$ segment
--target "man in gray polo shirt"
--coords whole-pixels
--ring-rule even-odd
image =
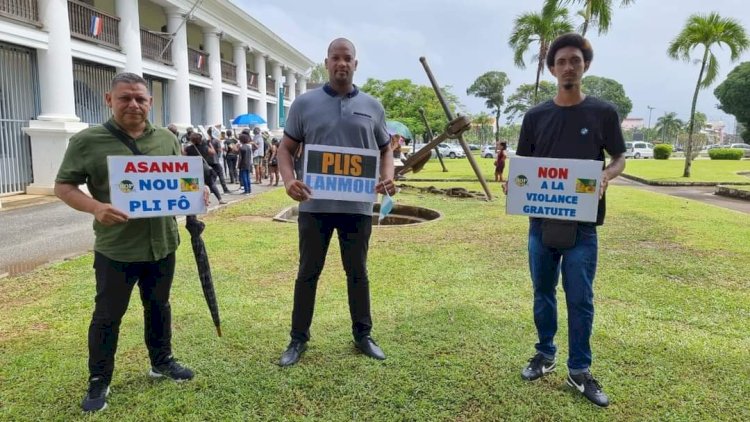
[[[327,251],[334,229],[337,230],[343,265],[346,273],[353,336],[356,348],[369,357],[381,360],[385,359],[384,353],[371,337],[372,323],[370,309],[369,284],[366,265],[369,240],[372,228],[372,202],[358,202],[315,199],[309,186],[294,177],[293,155],[300,144],[337,146],[379,151],[380,159],[379,171],[380,181],[375,187],[379,194],[395,194],[393,158],[385,122],[385,115],[382,105],[369,95],[360,91],[353,83],[353,75],[357,67],[355,46],[348,39],[338,38],[329,44],[325,64],[329,74],[329,82],[320,88],[309,91],[296,99],[290,108],[282,141],[277,154],[279,166],[287,194],[293,199],[300,202],[298,223],[300,259],[295,286],[291,333],[291,341],[279,361],[280,367],[296,364],[305,349],[310,336],[309,329],[312,321],[317,283],[323,268]]]

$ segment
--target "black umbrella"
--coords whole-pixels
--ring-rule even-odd
[[[195,257],[200,280],[204,295],[219,337],[221,336],[220,320],[217,301],[211,273],[210,265],[204,242],[201,236],[206,224],[198,220],[196,216],[189,214],[186,218],[186,228],[191,236],[191,244]]]

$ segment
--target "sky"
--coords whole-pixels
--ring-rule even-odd
[[[522,70],[513,64],[513,53],[508,44],[515,18],[522,13],[540,11],[544,0],[381,0],[375,1],[231,0],[315,63],[324,61],[328,44],[334,38],[345,37],[353,41],[357,50],[358,68],[354,77],[355,84],[362,85],[369,77],[382,80],[408,79],[417,84],[430,85],[419,59],[424,55],[440,86],[450,85],[464,106],[464,112],[474,114],[487,110],[482,99],[466,95],[466,90],[476,78],[488,71],[504,71],[512,82],[505,90],[506,100],[520,84],[534,83],[536,69],[530,52],[525,56],[526,68]],[[681,119],[687,120],[700,67],[701,50],[696,49],[688,62],[670,59],[666,53],[669,44],[680,32],[691,14],[717,12],[722,16],[737,19],[750,34],[750,4],[745,0],[635,0],[635,4],[621,8],[619,0],[613,0],[615,6],[610,31],[602,36],[590,28],[587,34],[594,48],[594,59],[587,74],[611,78],[621,83],[634,105],[629,117],[640,117],[649,125],[649,106],[654,107],[650,117],[652,126],[656,125],[656,119],[667,112],[676,112]],[[697,110],[706,114],[709,121],[724,121],[727,133],[734,133],[735,119],[715,107],[719,103],[712,92],[740,62],[750,61],[750,51],[746,51],[737,62],[732,63],[727,48],[714,50],[719,59],[720,71],[713,85],[699,93]],[[568,6],[575,27],[583,21],[575,13],[581,5]],[[542,79],[555,82],[546,68]]]

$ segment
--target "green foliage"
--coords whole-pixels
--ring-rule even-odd
[[[672,153],[673,149],[672,145],[668,144],[656,144],[653,149],[654,159],[665,160],[669,159],[669,158]]]
[[[579,3],[585,7],[576,13],[585,20],[581,26],[581,35],[585,36],[590,25],[598,28],[598,34],[602,35],[606,33],[611,25],[612,11],[612,0],[546,0],[545,5]],[[621,0],[621,8],[634,3],[634,0]]]
[[[743,150],[739,149],[727,148],[713,148],[708,151],[709,157],[713,160],[741,160],[743,156]]]
[[[719,108],[729,114],[734,115],[738,122],[750,127],[750,95],[747,94],[750,92],[750,62],[743,62],[732,70],[724,81],[715,88],[714,93],[720,103]]]
[[[728,46],[732,62],[738,60],[741,55],[750,45],[750,41],[743,26],[738,20],[730,18],[722,18],[716,11],[706,15],[695,14],[690,16],[682,30],[669,45],[667,52],[668,56],[674,59],[679,59],[687,62],[691,60],[690,53],[697,48],[702,48],[702,57],[698,79],[693,96],[690,117],[691,124],[688,130],[688,141],[686,145],[686,152],[692,151],[692,139],[694,118],[699,91],[711,85],[718,74],[719,68],[718,60],[712,51],[712,48]],[[687,153],[685,157],[684,177],[690,177],[692,154]]]
[[[679,133],[681,132],[685,125],[685,124],[681,119],[677,118],[677,114],[674,112],[669,112],[658,118],[656,124],[655,129],[660,135],[661,139],[670,142],[674,142]]]
[[[387,119],[397,120],[405,124],[415,136],[426,133],[425,125],[419,113],[419,108],[423,108],[428,122],[435,135],[442,133],[446,126],[448,121],[432,87],[414,84],[410,79],[382,81],[370,77],[360,89],[380,100],[385,110]],[[450,91],[450,87],[443,87],[442,92],[452,110],[462,107],[457,96]]]
[[[572,24],[568,21],[568,10],[552,4],[544,7],[540,13],[524,13],[516,18],[512,32],[509,39],[509,46],[514,50],[514,64],[521,69],[525,68],[524,56],[530,48],[532,43],[538,43],[538,48],[534,50],[537,54],[533,57],[537,62],[535,89],[535,97],[538,97],[538,92],[540,77],[544,70],[545,57],[552,41],[559,35],[572,31]]]
[[[535,85],[531,84],[523,84],[518,87],[513,95],[510,96],[507,101],[507,106],[504,111],[507,116],[507,122],[510,123],[521,117],[530,109],[536,105],[549,100],[553,99],[556,94],[557,90],[556,84],[548,81],[540,81],[535,101]]]
[[[496,142],[499,140],[499,122],[500,116],[504,102],[504,89],[510,82],[505,72],[495,71],[489,71],[478,77],[470,87],[466,91],[468,95],[472,95],[486,100],[485,104],[487,108],[495,112]]]
[[[585,93],[609,102],[615,105],[619,116],[620,122],[627,117],[632,109],[632,102],[627,96],[623,87],[620,83],[612,79],[592,75],[582,78],[582,89]]]
[[[690,181],[681,176],[682,160],[671,160],[628,160],[624,173],[652,181],[671,182],[679,182],[748,183],[750,179],[740,173],[750,172],[750,160],[733,161],[700,159],[693,161],[693,171]]]
[[[328,81],[329,77],[328,72],[326,68],[324,63],[317,63],[313,68],[310,76],[307,82],[314,83],[324,83]]]

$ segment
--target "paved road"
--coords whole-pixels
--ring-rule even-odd
[[[86,253],[92,249],[94,240],[92,227],[93,217],[88,214],[75,211],[59,201],[55,202],[6,210],[0,212],[0,264],[0,278],[3,274],[16,275],[29,271],[41,265]],[[253,195],[247,196],[230,194],[223,197],[231,203],[249,198],[256,194],[273,189],[266,186],[253,185]],[[208,211],[216,210],[216,200],[212,197],[213,204]],[[230,189],[238,186],[230,184]]]
[[[619,177],[612,181],[612,185],[623,185],[635,187],[641,189],[668,195],[699,201],[716,206],[750,214],[750,201],[727,197],[714,194],[716,188],[712,186],[705,187],[701,186],[653,186],[644,184],[621,177]]]

